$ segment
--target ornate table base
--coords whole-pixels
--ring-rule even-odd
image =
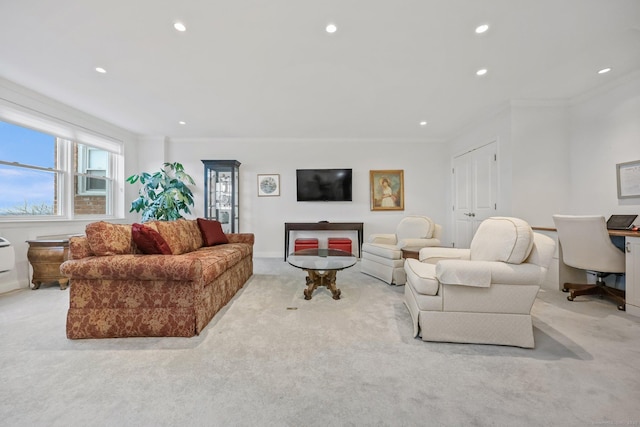
[[[309,274],[306,278],[307,287],[304,291],[305,300],[310,300],[315,289],[319,286],[326,286],[332,293],[333,299],[338,300],[340,299],[341,291],[336,286],[336,270],[319,271],[317,270],[305,270]]]

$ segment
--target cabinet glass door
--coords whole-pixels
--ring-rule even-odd
[[[213,219],[220,222],[225,233],[235,233],[239,232],[239,170],[240,162],[233,160],[202,160],[205,170],[205,217],[208,219]]]

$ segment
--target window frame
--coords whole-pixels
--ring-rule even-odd
[[[82,139],[65,137],[55,134],[45,126],[31,126],[22,120],[17,121],[9,119],[0,108],[0,121],[49,135],[54,136],[57,146],[56,163],[53,168],[49,168],[8,161],[0,158],[0,164],[31,170],[37,170],[56,173],[57,177],[57,185],[55,189],[54,202],[57,212],[50,215],[0,215],[0,223],[47,221],[70,221],[79,220],[83,221],[103,219],[111,220],[122,216],[123,194],[122,189],[124,181],[123,171],[124,157],[122,153],[124,143],[89,132],[84,128],[69,128]],[[106,151],[108,155],[105,182],[106,190],[101,191],[81,192],[81,179],[92,179],[91,175],[77,172],[74,160],[74,151],[81,146]],[[76,214],[74,205],[76,196],[105,196],[105,212],[98,214]],[[41,117],[34,115],[33,122],[43,121]],[[61,126],[55,122],[54,126]],[[69,123],[63,122],[68,127]]]

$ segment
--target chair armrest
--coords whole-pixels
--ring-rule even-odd
[[[426,263],[435,264],[440,261],[448,259],[470,260],[470,249],[442,247],[426,247],[419,250],[419,260]]]
[[[403,239],[398,242],[397,245],[399,248],[410,247],[416,247],[420,248],[424,247],[439,246],[441,240],[433,238],[428,239],[424,238],[410,238],[408,239]]]
[[[514,264],[492,261],[443,260],[437,263],[436,268],[436,277],[443,284],[483,287],[488,287],[492,284],[527,285],[535,285],[540,286],[545,277],[547,269],[530,263]]]
[[[395,234],[371,234],[368,238],[368,243],[376,243],[394,245],[397,243],[397,238]]]
[[[496,262],[486,261],[450,260],[444,260],[436,263],[436,277],[441,284],[446,285],[457,285],[477,287],[489,287],[492,282],[492,264],[496,264]]]

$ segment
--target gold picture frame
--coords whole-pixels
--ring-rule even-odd
[[[280,196],[280,174],[257,174],[258,184],[258,197],[267,197]]]
[[[372,211],[404,210],[404,183],[403,170],[370,170],[370,210]]]

